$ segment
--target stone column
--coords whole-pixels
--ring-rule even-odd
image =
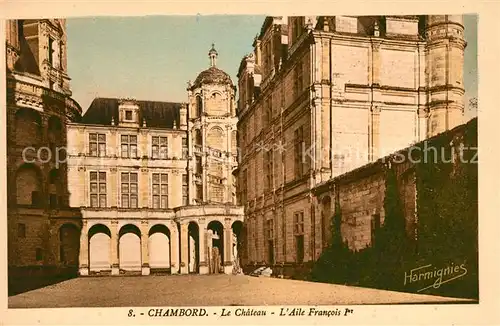
[[[111,270],[111,274],[114,275],[119,275],[119,257],[118,248],[119,242],[118,225],[118,221],[111,221],[111,225],[110,232],[111,230],[110,248]]]
[[[232,260],[232,245],[233,241],[231,223],[231,219],[226,217],[224,227],[224,249],[224,273],[227,274],[231,274],[233,265]]]
[[[188,243],[189,239],[188,234],[188,224],[186,223],[182,223],[181,225],[180,232],[180,236],[181,256],[181,260],[180,273],[183,274],[188,274],[189,256],[189,251],[188,253],[189,248]]]
[[[179,257],[179,234],[177,230],[177,224],[173,223],[170,228],[170,258],[171,274],[175,274],[179,273],[179,268],[180,264]]]
[[[142,275],[150,275],[149,254],[148,242],[149,228],[149,224],[147,220],[143,220],[145,221],[141,221],[141,259],[142,264],[141,267],[141,271]]]
[[[207,242],[206,239],[206,232],[207,232],[205,223],[202,223],[200,220],[199,227],[199,260],[200,258],[199,265],[199,273],[202,274],[208,274],[209,271],[208,268],[206,253]]]
[[[80,237],[80,241],[79,264],[79,272],[80,276],[85,276],[89,275],[89,246],[88,229],[87,222],[85,219],[82,224],[82,227]]]

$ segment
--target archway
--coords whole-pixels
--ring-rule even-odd
[[[36,110],[26,108],[22,108],[16,111],[15,118],[16,140],[16,144],[19,146],[36,146],[40,144],[42,132],[41,133],[42,120],[40,115]]]
[[[96,224],[91,227],[88,232],[89,244],[89,267],[90,271],[95,271],[110,270],[111,268],[110,245],[111,233],[108,227],[102,224]]]
[[[199,269],[199,229],[198,225],[194,222],[190,222],[188,226],[188,273],[198,273]]]
[[[139,229],[136,225],[128,224],[122,227],[119,232],[119,246],[118,250],[119,256],[119,266],[121,270],[128,271],[141,271],[141,234]]]
[[[43,206],[42,178],[40,170],[34,165],[29,163],[25,163],[19,168],[16,173],[16,201],[18,205],[29,205],[35,207],[39,207]]]
[[[61,264],[72,267],[78,267],[79,252],[80,240],[80,229],[75,225],[70,223],[66,223],[61,226],[59,230],[59,260]]]
[[[237,270],[239,271],[241,267],[241,256],[243,244],[243,222],[241,221],[235,221],[232,225],[233,246],[232,251],[232,257],[233,267]]]
[[[328,195],[322,199],[321,210],[321,236],[323,249],[324,248],[328,246],[329,236],[330,231],[329,224],[331,217],[331,199]]]
[[[207,227],[207,248],[209,264],[209,273],[218,273],[223,272],[224,258],[224,228],[221,222],[217,221],[211,221]]]
[[[150,228],[148,240],[149,258],[150,269],[171,269],[171,248],[170,243],[171,239],[171,235],[170,231],[168,227],[162,224],[157,224]]]

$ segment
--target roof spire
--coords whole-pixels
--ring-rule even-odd
[[[215,49],[215,45],[216,44],[212,43],[212,47],[209,52],[210,64],[211,67],[215,67],[216,66],[216,62],[218,54],[216,50]]]

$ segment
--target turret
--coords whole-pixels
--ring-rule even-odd
[[[464,85],[463,80],[464,50],[466,46],[464,35],[463,16],[459,15],[434,15],[426,17],[425,31],[427,42],[427,58],[428,98],[429,111],[428,120],[428,137],[432,136],[455,127],[463,123],[464,101]]]

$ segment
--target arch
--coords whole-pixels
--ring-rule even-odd
[[[110,244],[111,238],[111,234],[110,229],[106,226],[102,224],[95,224],[90,228],[88,232],[89,246],[89,267],[90,271],[110,270],[111,265]]]
[[[209,147],[223,151],[225,147],[224,136],[224,132],[221,127],[215,126],[209,130],[206,140]]]
[[[141,233],[139,229],[136,225],[130,224],[126,224],[120,228],[119,233],[119,242],[118,247],[119,265],[120,269],[127,271],[141,271],[142,262],[141,255]]]
[[[16,144],[19,146],[37,146],[41,143],[42,139],[42,119],[39,113],[32,109],[25,108],[17,109],[15,116]]]
[[[64,265],[74,267],[78,267],[80,242],[80,229],[72,223],[64,223],[59,229],[59,261]]]
[[[199,264],[200,260],[199,253],[199,227],[197,223],[191,220],[188,225],[188,269],[189,273],[199,273]]]
[[[16,201],[18,205],[30,205],[35,207],[39,207],[43,206],[43,193],[42,182],[43,180],[41,172],[37,166],[33,164],[29,163],[25,163],[19,167],[16,173]]]
[[[213,220],[207,224],[207,240],[208,246],[207,250],[208,254],[209,268],[210,273],[218,273],[223,272],[224,256],[224,226],[219,220]]]
[[[321,202],[321,230],[322,244],[324,248],[328,245],[330,229],[329,224],[331,216],[331,200],[330,196],[324,196]]]
[[[167,269],[171,267],[171,248],[170,244],[171,240],[171,234],[170,230],[166,225],[162,224],[156,224],[150,228],[148,240],[149,258],[150,269]]]

